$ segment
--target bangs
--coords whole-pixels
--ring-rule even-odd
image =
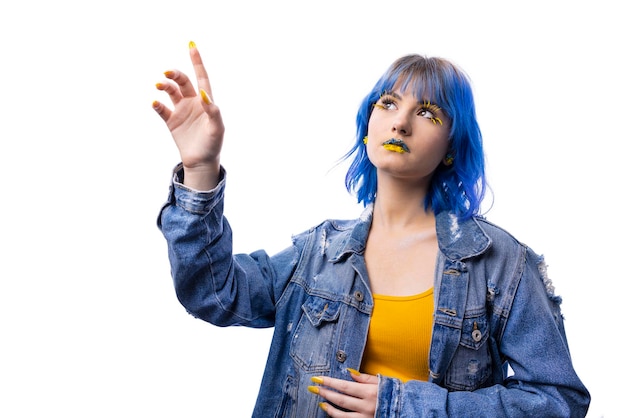
[[[398,91],[403,94],[409,92],[415,97],[418,102],[429,101],[439,106],[449,116],[452,114],[445,90],[446,83],[441,61],[434,58],[424,58],[423,56],[421,60],[400,60],[394,64],[380,80],[378,94],[382,95],[387,92]]]

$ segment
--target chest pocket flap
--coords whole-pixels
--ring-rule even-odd
[[[309,297],[302,307],[305,314],[312,325],[317,328],[322,322],[332,322],[338,319],[341,302],[333,301],[317,297]]]

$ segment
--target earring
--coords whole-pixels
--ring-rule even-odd
[[[363,143],[366,145],[368,142],[368,136],[365,136],[363,139]]]
[[[452,154],[451,153],[447,153],[443,161],[444,165],[446,166],[450,166],[453,164],[454,158]]]

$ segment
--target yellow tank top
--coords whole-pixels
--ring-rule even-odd
[[[404,383],[408,380],[428,380],[429,372],[428,361],[433,322],[434,299],[433,288],[419,294],[410,296],[392,296],[373,294],[374,304],[363,360],[360,368],[362,372],[373,375],[380,374],[401,379]]]

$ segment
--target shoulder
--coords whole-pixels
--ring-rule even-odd
[[[478,216],[474,216],[474,220],[491,240],[494,245],[504,244],[508,244],[516,246],[521,246],[526,247],[526,245],[518,240],[513,234],[506,229],[501,226],[494,223],[488,220],[484,217]]]
[[[359,221],[355,219],[351,220],[335,219],[327,219],[309,228],[294,235],[294,238],[305,237],[310,235],[314,235],[322,233],[327,233],[340,234],[349,231],[353,230],[355,226]]]
[[[535,259],[541,259],[542,257],[535,253],[531,247],[517,238],[513,233],[503,227],[492,222],[483,217],[478,216],[474,218],[485,234],[489,236],[494,246],[513,246],[522,249],[527,255],[527,257]]]
[[[327,219],[313,226],[308,229],[293,236],[294,240],[301,240],[311,236],[321,235],[327,237],[335,237],[339,236],[350,237],[357,231],[366,235],[369,230],[369,226],[371,225],[372,211],[372,207],[367,207],[357,219]]]
[[[337,219],[327,219],[303,231],[292,236],[294,244],[302,246],[307,241],[317,238],[328,242],[342,238],[347,239],[351,236],[355,228],[359,223],[358,219],[349,220]]]
[[[549,286],[546,269],[546,264],[543,255],[537,253],[528,245],[520,241],[506,229],[489,221],[482,217],[476,217],[475,219],[478,224],[490,238],[492,242],[492,248],[489,250],[499,258],[503,257],[510,260],[512,255],[518,255],[520,264],[525,265],[536,275]]]
[[[365,243],[371,222],[371,218],[367,217],[361,217],[361,218],[349,220],[341,219],[328,219],[292,237],[293,242],[296,247],[300,248],[303,253],[307,253],[311,252],[311,255],[318,255],[331,261],[337,261],[352,253],[360,253],[364,251]]]
[[[501,226],[490,221],[483,217],[476,217],[475,221],[490,239],[491,243],[489,252],[494,255],[511,260],[512,256],[518,255],[520,262],[537,264],[541,262],[542,257],[536,254],[531,247],[517,238],[513,233]]]

